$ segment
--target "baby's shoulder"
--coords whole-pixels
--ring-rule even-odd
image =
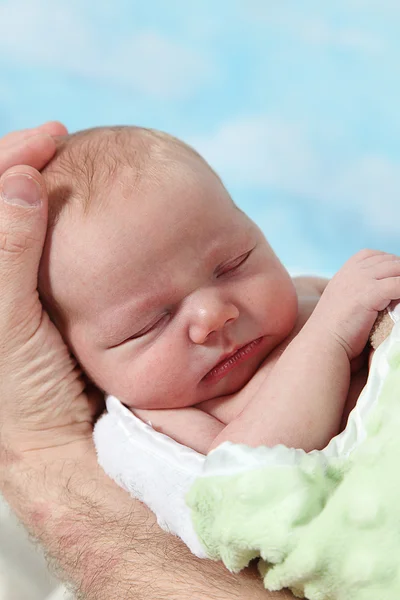
[[[313,276],[298,276],[292,278],[296,290],[299,297],[306,296],[321,296],[330,279],[321,277]]]

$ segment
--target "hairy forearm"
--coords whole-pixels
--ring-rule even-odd
[[[88,600],[109,600],[113,598],[148,600],[167,598],[171,600],[187,600],[191,598],[213,600],[291,598],[289,594],[268,594],[254,570],[249,569],[238,575],[232,575],[220,564],[195,558],[178,539],[161,531],[156,524],[154,516],[140,502],[132,500],[126,492],[114,484],[94,462],[91,448],[86,463],[53,459],[44,461],[32,454],[28,458],[11,460],[0,476],[1,489],[6,499],[33,536],[41,542],[59,578],[70,583],[77,598]],[[82,456],[80,447],[78,455]]]
[[[307,451],[314,449],[322,449],[339,430],[350,381],[350,364],[346,351],[331,334],[316,326],[311,318],[282,354],[270,375],[261,386],[256,394],[237,419],[228,425],[213,443],[213,448],[227,440],[252,446],[284,444],[290,447],[302,448]]]

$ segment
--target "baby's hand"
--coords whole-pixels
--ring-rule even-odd
[[[362,250],[349,259],[328,284],[312,316],[320,323],[322,318],[324,327],[329,329],[336,339],[345,348],[350,361],[360,355],[366,345],[372,327],[379,311],[384,310],[392,300],[400,299],[400,258],[392,254],[370,250]]]

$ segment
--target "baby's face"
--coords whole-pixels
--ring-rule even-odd
[[[84,369],[100,388],[117,396],[127,405],[138,408],[172,408],[189,406],[238,391],[250,380],[267,354],[281,342],[293,328],[297,314],[297,300],[292,281],[255,224],[233,204],[226,190],[212,172],[195,157],[187,157],[187,164],[164,186],[143,181],[138,187],[129,169],[122,170],[117,182],[100,198],[93,200],[89,215],[76,206],[69,208],[62,214],[47,243],[43,260],[45,277],[63,314],[63,333]],[[236,353],[235,358],[229,362],[224,359]]]

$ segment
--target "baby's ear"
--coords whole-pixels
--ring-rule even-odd
[[[387,310],[384,310],[379,313],[374,325],[371,331],[369,340],[371,345],[374,350],[387,338],[390,333],[393,327],[394,323]]]

